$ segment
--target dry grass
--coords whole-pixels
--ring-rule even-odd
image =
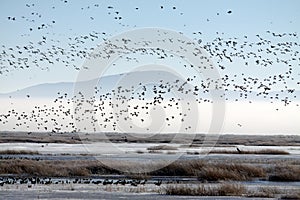
[[[281,197],[281,199],[300,199],[300,192],[291,192],[291,194],[282,194],[283,190],[279,189],[276,187],[269,187],[267,186],[258,188],[258,190],[252,191],[251,189],[247,189],[246,186],[240,184],[224,183],[216,186],[211,186],[203,184],[197,186],[189,185],[180,185],[182,184],[174,185],[170,185],[166,186],[164,193],[168,195],[174,195],[197,196],[243,196],[247,197],[266,198],[272,198]]]
[[[187,161],[176,161],[167,166],[164,167],[150,173],[151,175],[158,176],[196,176],[197,173],[196,172],[202,168],[205,164],[206,162],[199,160],[191,160]]]
[[[159,145],[157,146],[149,147],[146,149],[150,151],[155,150],[153,151],[162,150],[178,150],[176,149],[178,148],[167,145]]]
[[[188,185],[175,185],[167,186],[165,190],[165,194],[170,195],[200,196],[241,196],[247,192],[246,188],[244,186],[236,184],[230,184],[226,183],[228,184],[223,184],[219,186],[215,187],[211,187],[202,185],[200,185],[196,187],[192,187]]]
[[[181,161],[177,161],[169,165],[164,167],[164,163],[156,164],[158,170],[147,173],[139,174],[135,174],[129,173],[133,170],[142,172],[146,167],[152,168],[154,165],[144,163],[111,161],[109,164],[111,168],[97,161],[65,161],[25,160],[17,159],[15,160],[1,160],[0,165],[0,174],[20,174],[40,176],[85,176],[96,175],[119,174],[123,174],[129,176],[143,177],[154,176],[183,176],[198,177],[199,180],[215,181],[222,180],[249,180],[253,178],[266,178],[265,172],[262,168],[250,165],[241,164],[211,163],[198,160]],[[123,172],[116,170],[121,168]]]
[[[141,154],[146,153],[144,151],[140,150],[136,150],[137,155],[138,154]]]
[[[277,196],[275,195],[281,194],[282,191],[280,190],[276,187],[273,187],[263,186],[261,187],[260,187],[256,190],[252,192],[248,192],[250,193],[246,196],[251,197],[268,198],[273,198]]]
[[[227,150],[213,150],[208,153],[210,154],[256,154],[273,155],[288,155],[289,153],[285,151],[281,150],[271,149],[261,149],[263,150],[249,151],[241,150],[240,152],[236,150],[237,151]]]
[[[218,192],[219,196],[241,196],[247,192],[246,188],[245,187],[245,186],[237,184],[232,184],[227,183],[220,185],[218,188]]]
[[[21,160],[15,159],[17,160],[2,160],[0,163],[0,174],[16,174],[40,176],[51,176],[55,177],[72,176],[86,176],[90,175],[90,173],[87,169],[86,167],[80,165],[79,163],[70,161],[66,162],[58,161],[41,161],[25,160]]]
[[[265,170],[261,167],[251,165],[241,164],[219,163],[212,163],[206,162],[199,160],[189,160],[187,161],[177,161],[165,167],[151,173],[151,175],[162,176],[189,176],[198,177],[199,180],[215,181],[222,180],[250,180],[253,178],[262,178],[266,177]]]
[[[163,152],[159,150],[148,150],[148,153],[157,154],[162,154]]]
[[[1,160],[0,165],[0,174],[24,174],[40,176],[88,176],[98,174],[102,175],[109,174],[123,174],[134,177],[169,176],[183,176],[196,177],[201,181],[207,181],[232,180],[241,181],[250,180],[254,178],[267,178],[271,181],[300,181],[300,166],[291,164],[287,165],[281,164],[275,167],[263,168],[265,167],[249,164],[228,163],[214,162],[209,162],[201,160],[194,160],[176,161],[165,167],[164,163],[158,164],[158,170],[143,174],[134,174],[130,173],[132,170],[137,171],[142,171],[147,167],[151,167],[152,165],[134,162],[111,162],[108,166],[113,167],[111,168],[105,165],[97,161],[61,161],[27,160],[18,159],[14,160]],[[128,172],[121,172],[113,168],[121,169]]]
[[[178,147],[180,148],[195,148],[210,147],[236,147],[233,145],[229,145],[223,144],[225,145],[221,144],[183,144]]]
[[[189,155],[199,155],[201,153],[198,151],[187,151],[186,153]]]
[[[237,180],[241,181],[250,180],[254,178],[263,177],[267,176],[266,175],[265,170],[262,168],[257,166],[241,164],[223,164],[220,163],[216,164],[208,165],[202,168],[197,175],[200,180],[214,181],[223,180]]]
[[[171,155],[172,154],[176,154],[176,152],[172,151],[168,151],[167,154]]]
[[[281,199],[285,199],[296,200],[300,200],[300,192],[297,192],[292,194],[288,194],[281,196],[280,200]]]
[[[144,178],[154,176],[181,176],[196,177],[201,181],[218,181],[222,180],[229,181],[242,181],[251,180],[255,178],[267,178],[271,181],[300,181],[300,165],[279,165],[275,167],[264,168],[266,167],[250,164],[227,163],[219,162],[212,162],[200,160],[178,160],[166,166],[164,162],[152,163],[143,163],[124,161],[111,161],[105,165],[98,161],[53,161],[39,160],[13,159],[6,160],[4,159],[0,161],[0,174],[16,174],[42,176],[80,176],[103,175],[113,174],[118,175],[124,175],[138,178],[139,177]],[[159,170],[146,173],[141,173],[146,169],[152,169],[153,167]],[[137,174],[133,174],[132,171],[141,172]],[[122,169],[122,171],[116,170],[118,169]]]
[[[269,177],[269,181],[300,181],[300,166],[298,165],[287,165],[281,166],[277,165],[273,171],[274,171]]]
[[[26,132],[0,132],[0,142],[6,143],[11,142],[27,142],[50,143],[66,143],[99,142],[124,142],[124,136],[128,137],[127,138],[127,142],[140,143],[168,143],[173,142],[183,144],[188,144],[193,139],[193,145],[198,146],[196,145],[202,146],[206,136],[202,134],[196,134],[195,137],[187,134],[158,134],[149,138],[149,135],[140,133],[136,135],[132,134],[116,133],[94,133],[96,134],[90,133],[89,134],[83,133],[56,133],[58,134],[39,132],[32,132],[30,135]],[[226,134],[218,136],[218,141],[211,141],[214,146],[233,146],[237,145],[256,146],[300,146],[300,136],[294,135],[288,135],[284,136],[280,135],[275,135],[270,136],[262,135],[230,135]],[[175,135],[181,140],[174,140]],[[206,144],[210,147],[212,145]]]
[[[0,150],[0,155],[6,155],[4,154],[14,155],[21,154],[32,155],[36,155],[41,154],[37,151],[23,150],[2,150],[1,152]]]

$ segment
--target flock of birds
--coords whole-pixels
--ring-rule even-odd
[[[159,179],[160,180],[149,180],[149,181],[146,179],[142,180],[132,179],[116,179],[87,178],[75,178],[71,179],[61,178],[41,177],[19,177],[10,176],[6,177],[0,177],[0,186],[16,184],[25,184],[30,188],[34,185],[40,185],[61,184],[93,184],[98,185],[102,184],[104,186],[109,185],[113,185],[132,186],[136,187],[140,185],[142,186],[146,184],[153,184],[157,186],[161,185],[163,181]],[[172,183],[169,181],[165,183]],[[179,183],[178,181],[175,182]]]
[[[170,108],[178,111],[178,115],[172,114],[165,116],[164,120],[168,127],[172,125],[171,121],[178,118],[184,123],[191,109],[184,99],[171,96],[174,90],[178,91],[185,95],[193,95],[198,103],[207,102],[212,104],[213,100],[208,95],[211,89],[224,89],[223,99],[237,101],[245,100],[252,104],[253,96],[271,102],[280,102],[287,106],[298,99],[300,84],[300,75],[298,70],[300,61],[299,49],[300,45],[298,33],[277,33],[269,31],[263,34],[257,34],[254,39],[249,40],[250,36],[226,38],[223,33],[216,32],[216,38],[210,42],[205,42],[201,40],[203,32],[193,32],[194,39],[201,47],[207,51],[209,58],[214,61],[221,75],[220,80],[207,78],[203,79],[195,75],[182,80],[167,81],[162,79],[155,85],[146,85],[142,82],[133,84],[129,89],[121,86],[110,91],[105,91],[99,86],[95,86],[93,97],[86,98],[83,91],[76,94],[64,94],[64,91],[58,91],[57,98],[53,100],[54,105],[37,105],[29,112],[12,109],[5,113],[0,114],[0,124],[4,126],[11,122],[15,123],[15,129],[31,130],[34,125],[37,130],[55,133],[88,131],[99,131],[98,126],[104,129],[116,131],[119,121],[129,121],[134,118],[139,119],[141,124],[146,121],[145,115],[150,115],[154,105],[159,105],[165,109]],[[82,68],[75,64],[78,60],[88,59],[95,48],[87,48],[91,44],[108,41],[110,35],[105,32],[93,31],[88,34],[68,37],[66,44],[52,37],[55,33],[42,33],[40,41],[31,41],[25,45],[8,46],[2,45],[0,51],[0,76],[6,76],[16,70],[30,70],[37,67],[43,70],[51,70],[51,66],[63,65],[71,70],[90,70],[86,67]],[[231,74],[230,67],[236,63],[242,63],[239,70],[248,69],[254,66],[269,71],[275,66],[281,68],[281,73],[269,75],[263,78],[244,73]],[[161,60],[174,56],[161,49],[147,48],[146,42],[138,51],[132,48],[131,52],[149,55]],[[122,22],[123,18],[120,11],[113,6],[106,6],[107,14],[117,20],[121,26],[128,26]],[[57,20],[52,20],[29,28],[29,32],[49,28],[55,25]],[[34,25],[37,18],[43,18],[42,14],[38,12],[30,12],[30,17],[22,16],[20,18],[29,22]],[[87,126],[79,129],[74,121],[88,121]],[[85,10],[102,7],[98,3],[87,7],[82,7],[81,10]],[[100,55],[104,58],[109,58],[111,53],[108,49]],[[16,16],[8,16],[7,20],[14,22],[20,19]],[[132,57],[126,57],[129,62],[139,62],[138,58]],[[196,66],[185,64],[181,67],[192,70]],[[188,132],[193,127],[187,123],[184,130]],[[36,4],[26,4],[27,9],[34,8]],[[144,102],[135,105],[131,104],[136,99]],[[181,109],[184,103],[188,110],[182,113]],[[121,110],[117,108],[126,103],[127,108]],[[33,98],[34,94],[27,94],[25,98]],[[75,114],[69,105],[75,105]],[[62,0],[62,4],[68,4],[67,0]],[[239,94],[233,98],[231,92]],[[132,9],[139,12],[139,6]],[[174,5],[171,10],[179,10]],[[229,10],[225,13],[229,15],[233,12]],[[165,6],[161,5],[159,9],[164,10]],[[114,109],[108,112],[106,107]],[[134,127],[129,122],[129,129]],[[145,131],[152,131],[147,126]],[[90,20],[96,20],[91,15]],[[219,81],[222,85],[215,85]],[[56,9],[55,5],[50,9]],[[175,38],[169,38],[170,42]],[[87,110],[86,105],[91,108]],[[195,52],[195,56],[200,55]]]

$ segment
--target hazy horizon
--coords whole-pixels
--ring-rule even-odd
[[[51,131],[56,132],[73,131],[94,132],[103,131],[156,133],[165,132],[207,133],[262,134],[299,134],[300,128],[300,58],[300,45],[299,41],[300,25],[299,2],[290,0],[285,2],[275,0],[272,4],[256,0],[240,2],[232,1],[190,1],[186,3],[182,1],[120,1],[116,2],[108,1],[98,2],[93,0],[82,2],[76,1],[22,2],[13,0],[1,2],[0,23],[2,30],[0,52],[0,131]]]

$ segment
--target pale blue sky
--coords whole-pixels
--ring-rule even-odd
[[[227,38],[234,37],[241,38],[245,35],[249,35],[248,42],[256,41],[255,35],[260,34],[266,38],[270,36],[265,32],[269,30],[279,33],[288,32],[300,33],[300,1],[294,0],[282,1],[278,0],[270,1],[252,0],[242,1],[223,1],[219,0],[205,1],[145,1],[73,1],[69,0],[65,3],[59,0],[55,1],[37,1],[1,0],[0,5],[0,23],[1,31],[0,44],[6,47],[0,46],[0,53],[10,47],[29,45],[30,41],[35,44],[44,36],[48,37],[45,48],[55,44],[68,49],[67,41],[69,37],[73,38],[93,32],[106,32],[109,37],[134,28],[151,27],[158,27],[180,31],[190,38],[194,38],[193,32],[202,31],[202,36],[197,35],[197,39],[201,39],[205,43],[210,42],[218,36],[215,32],[224,33],[223,37]],[[22,70],[16,70],[0,75],[0,93],[12,91],[40,83],[51,82],[75,81],[78,71],[58,64],[54,66],[50,65],[50,70],[43,70],[33,67]],[[239,73],[241,69],[236,62],[228,66],[231,73]],[[84,44],[87,50],[102,42],[102,38],[95,41]],[[265,71],[266,74],[280,72],[281,69],[275,67]],[[36,30],[42,23],[52,25],[42,30]],[[80,59],[73,61],[73,65],[81,66],[84,60]],[[115,16],[121,16],[123,20],[114,20]],[[8,17],[16,17],[15,21],[8,20]],[[250,69],[242,69],[246,72],[253,73]],[[114,9],[107,9],[110,5]],[[94,7],[97,3],[100,7]],[[39,13],[37,16],[31,13]],[[26,4],[32,6],[27,8]],[[262,73],[258,72],[257,77]],[[231,10],[231,14],[226,13]],[[33,27],[33,31],[28,30]],[[299,66],[295,70],[299,70]]]

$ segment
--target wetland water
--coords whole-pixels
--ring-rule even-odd
[[[222,154],[205,154],[211,148],[207,147],[187,147],[183,144],[167,144],[173,150],[161,150],[152,154],[148,149],[162,144],[157,143],[114,143],[96,142],[98,143],[78,144],[52,143],[0,143],[0,151],[11,150],[35,151],[39,154],[1,154],[0,159],[5,160],[14,160],[19,159],[23,160],[48,161],[85,161],[89,162],[109,160],[114,161],[127,161],[139,163],[145,163],[155,161],[172,160],[176,159],[181,161],[198,159],[209,162],[224,163],[238,163],[257,166],[267,166],[300,161],[300,146],[254,146],[234,145],[226,147],[214,147],[214,150],[233,151],[237,148],[249,151],[254,150],[271,149],[284,151],[290,153],[286,155],[242,154],[232,154],[228,153]],[[4,174],[0,176],[0,193],[1,199],[58,199],[62,198],[77,199],[154,199],[183,199],[187,198],[192,199],[198,199],[198,197],[176,196],[171,196],[163,195],[165,188],[171,185],[187,185],[190,187],[196,187],[200,184],[210,187],[222,184],[225,181],[209,182],[203,182],[194,177],[172,176],[152,176],[147,178],[147,181],[142,184],[143,180],[136,184],[135,179],[121,175],[94,175],[87,177],[40,177],[45,181],[41,183],[32,182],[20,183],[28,178],[26,175]],[[277,188],[285,193],[289,193],[300,190],[300,181],[288,182],[278,182],[259,179],[254,179],[250,181],[229,181],[230,184],[237,184],[245,186],[248,190],[257,191],[262,187],[267,188]],[[238,197],[201,197],[201,199],[258,199],[260,198]],[[123,186],[117,182],[122,180],[127,180]],[[107,181],[110,184],[103,184]],[[44,183],[48,180],[48,184]]]

